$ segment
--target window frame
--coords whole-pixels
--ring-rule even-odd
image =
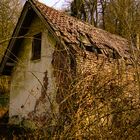
[[[31,60],[40,60],[41,58],[41,50],[42,46],[41,48],[42,44],[42,33],[41,32],[33,35],[32,44],[32,49]]]

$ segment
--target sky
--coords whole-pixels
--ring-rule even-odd
[[[43,3],[44,3],[49,6],[52,7],[54,7],[58,9],[61,9],[64,4],[64,2],[67,0],[38,0]]]
[[[64,8],[65,9],[70,2],[71,1],[73,0],[38,0],[41,2],[47,5],[47,6],[54,7],[56,9],[60,10]],[[27,0],[22,0],[20,1],[24,4]]]

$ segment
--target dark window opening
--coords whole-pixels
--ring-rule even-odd
[[[71,71],[72,69],[75,73],[76,69],[74,68],[76,68],[76,64],[75,55],[73,54],[72,53],[70,59],[70,63]]]
[[[85,46],[86,51],[93,52],[97,54],[101,54],[102,53],[100,49],[98,47],[94,46]]]
[[[40,33],[38,34],[37,34],[33,36],[32,49],[32,60],[36,60],[41,58],[41,38],[42,34]]]
[[[113,49],[113,54],[112,55],[113,59],[117,59],[121,58],[119,54],[116,50]]]

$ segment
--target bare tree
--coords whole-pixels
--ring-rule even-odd
[[[136,46],[136,39],[138,42],[138,37],[140,33],[140,10],[139,12],[140,6],[140,1],[136,0],[73,0],[70,5],[71,15],[81,19],[95,26],[106,30],[112,33],[114,33],[122,36],[128,39],[130,39],[130,35],[132,40]]]
[[[1,0],[0,3],[0,32],[1,30],[0,34],[0,38],[2,39],[7,37],[10,36],[13,29],[15,25],[21,9],[21,4],[19,0],[11,0],[13,1],[7,0]]]
[[[131,40],[132,38],[133,42],[136,42],[136,36],[139,32],[140,34],[140,10],[139,12],[140,6],[140,1],[134,0],[110,0],[110,2],[106,5],[105,14],[105,20],[106,30],[110,31],[110,32],[118,34],[128,39],[130,39],[129,36],[131,36]]]
[[[0,62],[3,55],[8,42],[8,40],[10,37],[12,33],[18,18],[21,10],[22,8],[22,4],[21,6],[20,0],[1,0],[0,3]]]

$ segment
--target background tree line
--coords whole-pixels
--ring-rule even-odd
[[[115,34],[117,34],[130,40],[136,45],[139,41],[140,27],[140,1],[138,0],[73,0],[70,4],[69,10],[71,15],[83,20],[95,26],[103,29]]]
[[[15,26],[21,10],[22,9],[22,5],[20,1],[21,0],[1,0],[0,3],[0,61],[1,59],[3,54],[9,40],[13,30]]]
[[[17,20],[17,18],[19,14],[20,7],[18,6],[20,6],[19,3],[20,5],[19,1],[15,0],[9,1],[11,0],[1,0],[0,3],[0,38],[1,40],[6,38],[9,37],[14,27]]]

